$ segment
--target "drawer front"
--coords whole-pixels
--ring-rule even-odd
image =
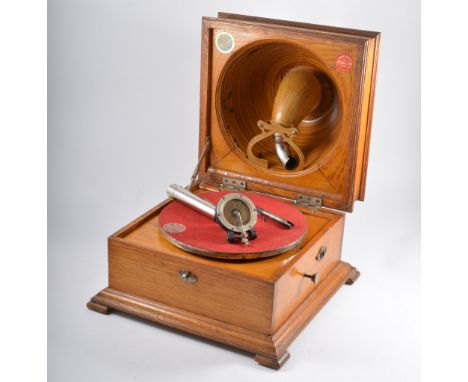
[[[309,246],[301,257],[278,281],[274,304],[273,330],[276,330],[290,315],[297,307],[317,286],[321,282],[325,279],[330,272],[337,264],[340,259],[344,224],[344,219],[340,219],[321,237]]]
[[[211,268],[169,255],[156,253],[133,248],[125,243],[110,240],[109,245],[109,286],[114,289],[140,297],[199,314],[266,334],[271,333],[271,326],[273,307],[273,284],[258,279],[250,278],[227,271]]]

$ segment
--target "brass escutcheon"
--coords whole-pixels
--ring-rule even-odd
[[[316,259],[318,262],[322,260],[325,256],[327,252],[327,248],[326,246],[322,246],[316,256]]]
[[[179,278],[183,281],[189,283],[195,283],[197,280],[197,276],[189,271],[184,270],[180,270],[182,271],[179,271]]]

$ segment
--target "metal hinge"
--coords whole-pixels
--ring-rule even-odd
[[[321,197],[298,194],[298,198],[294,199],[286,198],[271,194],[262,192],[257,192],[261,194],[272,196],[292,202],[297,205],[304,207],[310,208],[314,211],[323,206],[323,195],[319,196]],[[243,191],[247,189],[246,181],[225,177],[223,177],[222,182],[219,186],[219,190]],[[251,192],[256,192],[255,190]]]
[[[222,181],[222,183],[219,187],[220,189],[229,190],[235,190],[239,191],[246,190],[246,182],[238,179],[236,179],[224,177]]]
[[[319,208],[321,208],[323,204],[323,195],[319,197],[299,194],[295,202],[298,205],[305,207],[311,208],[315,211]]]

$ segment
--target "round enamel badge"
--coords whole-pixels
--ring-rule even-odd
[[[216,46],[219,51],[223,53],[229,53],[234,49],[234,45],[235,45],[233,36],[229,33],[225,32],[221,32],[217,35],[216,40]]]
[[[350,70],[352,68],[353,62],[352,58],[350,55],[346,54],[341,54],[337,57],[336,62],[336,66],[335,66],[337,71],[345,72]]]

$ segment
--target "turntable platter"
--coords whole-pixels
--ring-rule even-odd
[[[160,215],[160,230],[167,240],[176,246],[191,253],[209,257],[229,259],[250,259],[274,256],[285,252],[298,246],[305,237],[307,230],[307,221],[304,215],[294,206],[271,197],[251,192],[235,192],[246,195],[257,207],[266,209],[294,223],[294,226],[290,229],[269,218],[259,214],[255,228],[258,237],[254,240],[250,241],[250,245],[245,246],[240,243],[229,243],[226,238],[226,232],[211,218],[178,201],[174,200],[163,209]],[[197,195],[215,204],[229,192],[207,192],[196,193]]]

